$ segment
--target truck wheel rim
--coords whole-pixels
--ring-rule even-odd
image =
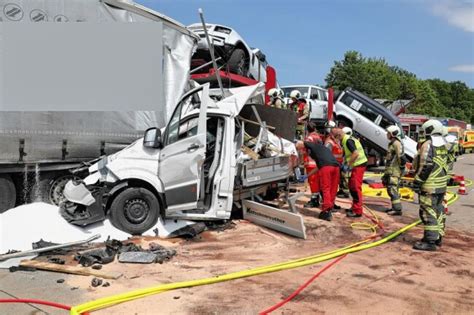
[[[65,185],[71,180],[75,180],[80,179],[79,177],[75,176],[64,176],[60,178],[55,180],[51,186],[49,193],[49,198],[50,202],[54,204],[60,206],[61,202],[66,201],[66,200],[63,193],[64,191]]]
[[[129,222],[136,224],[139,224],[143,222],[147,218],[150,211],[149,205],[148,204],[145,200],[141,199],[131,199],[126,202],[124,208],[124,212],[125,216]]]

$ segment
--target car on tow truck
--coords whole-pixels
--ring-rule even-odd
[[[227,26],[216,24],[206,24],[207,32],[213,45],[218,66],[223,68],[231,73],[250,78],[262,82],[266,82],[266,71],[267,63],[266,56],[257,48],[251,48],[235,30]],[[191,64],[191,71],[208,63],[208,66],[199,70],[204,71],[209,70],[212,65],[210,64],[211,60],[208,43],[205,37],[204,30],[201,23],[196,23],[188,26],[188,29],[197,34],[200,38],[197,49],[192,57]]]

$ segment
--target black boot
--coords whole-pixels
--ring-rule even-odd
[[[346,192],[342,191],[338,191],[337,196],[338,197],[345,198],[349,198],[349,194]]]
[[[435,241],[435,245],[439,247],[443,246],[442,245],[442,238],[444,237],[440,236],[439,236],[438,240]]]
[[[324,211],[319,214],[319,219],[325,220],[327,221],[331,221],[332,219],[332,215],[331,211]]]
[[[315,195],[317,196],[312,196],[309,202],[305,204],[305,207],[309,208],[318,207],[320,206],[319,195]]]
[[[413,249],[425,251],[435,251],[437,250],[436,246],[435,241],[426,241],[422,239],[422,240],[415,243],[413,247]]]
[[[335,204],[334,203],[333,212],[336,212],[342,209],[341,207]]]
[[[401,210],[391,209],[386,212],[388,215],[395,216],[400,216],[402,215],[402,211]]]

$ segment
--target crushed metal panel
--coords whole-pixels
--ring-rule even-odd
[[[243,217],[247,220],[259,225],[261,225],[287,234],[301,238],[306,239],[306,232],[302,216],[299,214],[290,212],[248,200],[243,200]]]

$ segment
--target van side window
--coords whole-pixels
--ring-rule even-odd
[[[318,92],[318,90],[314,88],[311,88],[311,90],[310,99],[315,100],[319,100],[320,98]]]
[[[379,125],[384,129],[385,129],[389,126],[395,124],[386,118],[387,117],[382,116],[382,117],[381,121]]]
[[[193,110],[200,107],[200,100],[198,92],[195,92],[184,99],[179,103],[174,112],[171,118],[167,128],[165,142],[165,146],[178,141],[184,138],[191,136],[194,128],[195,127],[197,132],[197,119],[194,123],[192,120],[186,122],[182,122],[182,117]],[[192,123],[196,124],[194,127]]]
[[[352,102],[353,104],[354,99],[353,97],[347,94],[346,94],[341,98],[341,102],[350,107],[351,107]]]

